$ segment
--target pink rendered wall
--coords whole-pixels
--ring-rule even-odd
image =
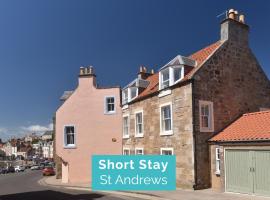
[[[98,89],[92,85],[93,84],[95,77],[88,77],[79,77],[79,85],[73,93],[56,112],[56,154],[61,157],[64,161],[68,163],[68,181],[72,183],[80,183],[91,182],[91,155],[96,154],[122,154],[122,121],[120,103],[120,88]],[[76,130],[76,148],[72,149],[68,149],[64,148],[64,125],[74,125]],[[114,96],[115,98],[116,114],[104,114],[104,101],[106,96]],[[116,138],[117,142],[112,142],[112,138]]]

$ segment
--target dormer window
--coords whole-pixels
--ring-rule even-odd
[[[131,87],[124,89],[122,92],[122,98],[123,104],[125,104],[129,102],[138,96],[138,88],[136,87]]]
[[[184,77],[184,66],[170,66],[160,71],[160,89],[163,89],[173,85],[179,81]]]
[[[184,78],[185,72],[185,67],[192,68],[196,66],[196,61],[184,56],[178,55],[172,60],[161,68],[159,74],[159,89],[161,90],[168,87],[173,85],[177,83]]]

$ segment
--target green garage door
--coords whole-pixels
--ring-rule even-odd
[[[225,155],[225,163],[226,185],[226,191],[252,194],[253,193],[263,195],[270,195],[270,151],[264,151],[242,150],[226,150]]]

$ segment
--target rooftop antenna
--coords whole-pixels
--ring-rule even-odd
[[[228,11],[226,9],[225,11],[216,16],[218,18],[224,15],[225,15],[227,19],[228,17]]]

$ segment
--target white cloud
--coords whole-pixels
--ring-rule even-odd
[[[0,134],[6,134],[7,130],[6,128],[0,127]]]
[[[32,125],[25,127],[21,127],[21,130],[24,131],[36,133],[41,133],[46,131],[51,130],[53,129],[53,125],[52,123],[47,126],[37,125]]]

